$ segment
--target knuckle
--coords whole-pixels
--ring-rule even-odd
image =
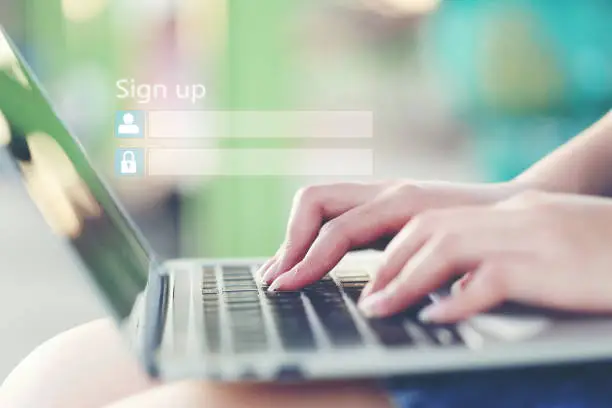
[[[293,253],[293,252],[296,247],[294,240],[292,237],[288,236],[284,241],[282,246],[282,250],[280,254],[279,258],[284,260],[289,254]]]
[[[494,263],[489,263],[485,269],[479,272],[483,275],[481,278],[484,284],[488,289],[496,292],[501,295],[505,295],[508,291],[508,278],[509,280],[508,268],[502,264],[498,262]]]
[[[386,179],[384,180],[379,181],[381,182],[376,183],[381,189],[381,191],[384,191],[392,189],[397,187],[405,183],[405,181],[399,181],[396,179]]]
[[[421,215],[417,215],[410,220],[406,225],[402,232],[406,235],[414,235],[418,237],[423,237],[428,235],[431,229],[429,226],[429,221],[422,216]]]
[[[437,243],[436,248],[437,255],[442,257],[444,259],[449,259],[453,257],[457,252],[461,241],[461,237],[456,233],[451,232],[447,232],[439,236]]]
[[[392,185],[387,189],[386,193],[391,196],[396,197],[400,197],[403,199],[413,199],[418,196],[421,192],[422,188],[415,184],[410,182],[401,182]]]
[[[426,211],[415,215],[410,223],[412,228],[419,234],[428,235],[434,231],[437,223],[438,214],[434,211]]]
[[[321,227],[320,231],[320,235],[328,238],[330,237],[335,238],[339,238],[347,235],[348,229],[348,224],[339,219],[335,219],[326,223]]]
[[[314,185],[300,188],[297,192],[294,197],[294,204],[313,204],[318,201],[321,194],[321,190],[325,187],[322,186]]]

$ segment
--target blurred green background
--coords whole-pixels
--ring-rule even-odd
[[[612,44],[608,27],[612,12],[610,1],[536,0],[473,0],[451,1],[427,0],[269,0],[257,3],[243,0],[154,0],[10,0],[2,2],[0,18],[48,89],[55,105],[112,183],[162,255],[262,256],[271,254],[280,243],[293,191],[302,183],[333,181],[331,177],[220,177],[203,179],[149,178],[137,182],[119,180],[112,175],[113,150],[117,145],[112,129],[114,113],[120,109],[327,110],[367,110],[375,115],[374,137],[369,146],[375,150],[375,178],[416,177],[473,180],[502,180],[511,178],[540,157],[581,130],[609,108],[612,97]],[[116,80],[130,78],[137,83],[206,83],[207,97],[194,107],[172,98],[145,103],[117,98]],[[274,147],[305,146],[304,142],[287,139],[263,142],[257,146]],[[219,137],[219,147],[250,147],[245,141]]]
[[[127,181],[114,176],[114,119],[117,110],[183,110],[309,111],[359,110],[373,113],[374,125],[372,140],[353,140],[349,146],[371,148],[374,153],[374,175],[348,178],[354,180],[399,178],[486,181],[507,180],[575,134],[612,107],[612,2],[606,0],[145,0],[1,0],[0,23],[10,33],[45,86],[57,110],[77,136],[161,256],[266,256],[273,253],[281,241],[293,193],[302,184],[338,181],[339,177],[313,176],[171,178],[159,176]],[[0,251],[4,346],[0,358],[0,379],[40,341],[69,326],[105,315],[80,280],[75,266],[23,197],[0,178]],[[116,81],[126,78],[148,84],[205,83],[208,95],[196,105],[172,98],[141,104],[137,100],[117,99]],[[212,141],[222,148],[261,147],[319,147],[321,141],[294,139],[240,140],[219,136]],[[190,127],[208,135],[216,131],[206,123],[189,123]],[[346,147],[346,141],[327,140],[325,147]],[[296,169],[296,163],[284,163],[289,174]],[[35,255],[22,253],[27,246]]]

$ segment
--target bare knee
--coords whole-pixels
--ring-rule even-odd
[[[96,321],[63,333],[46,342],[31,353],[9,376],[0,390],[0,408],[77,408],[149,408],[173,406],[222,408],[243,407],[256,408],[283,405],[289,408],[313,407],[388,408],[390,405],[384,395],[372,385],[363,383],[308,384],[291,386],[275,385],[225,385],[194,381],[180,382],[153,388],[154,384],[142,373],[139,366],[124,345],[110,321]]]
[[[6,380],[0,390],[0,407],[20,408],[25,407],[47,408],[60,407],[64,408],[75,407],[99,407],[136,392],[149,388],[151,384],[141,372],[137,364],[129,353],[111,322],[106,320],[99,320],[78,327],[58,335],[39,346],[16,367]]]
[[[187,381],[179,383],[168,384],[118,402],[106,408],[158,408],[172,406],[179,406],[183,408],[199,408],[203,407],[216,408],[267,408],[273,406],[283,406],[287,408],[309,408],[315,406],[319,408],[390,408],[391,404],[382,392],[373,385],[366,383],[340,383],[288,385],[227,385],[210,383],[198,381]]]

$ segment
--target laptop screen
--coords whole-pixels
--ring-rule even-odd
[[[54,232],[66,239],[73,251],[77,254],[96,285],[101,290],[118,318],[123,319],[129,315],[137,297],[145,288],[150,264],[150,251],[147,245],[93,169],[81,146],[72,136],[53,110],[37,82],[10,40],[0,27],[0,149],[7,152],[33,200]],[[24,248],[25,256],[36,256],[30,253]],[[7,154],[2,153],[0,159],[5,161]]]

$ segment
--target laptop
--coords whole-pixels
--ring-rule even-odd
[[[165,261],[158,258],[136,226],[92,166],[81,146],[54,112],[37,81],[5,33],[0,32],[0,157],[23,184],[48,224],[74,255],[74,262],[86,273],[108,307],[126,341],[151,376],[165,380],[197,378],[225,381],[292,381],[386,377],[394,375],[608,359],[612,356],[612,319],[608,316],[584,316],[508,308],[475,317],[456,324],[426,324],[418,320],[417,313],[425,304],[436,300],[437,293],[401,313],[385,319],[366,319],[355,306],[363,286],[380,261],[378,252],[350,253],[322,280],[300,291],[269,293],[253,275],[263,262],[258,259],[182,259]]]

